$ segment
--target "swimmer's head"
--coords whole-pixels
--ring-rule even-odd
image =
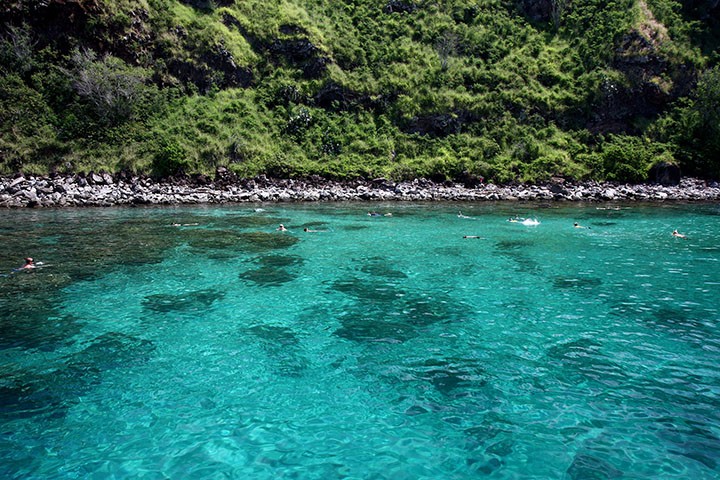
[[[28,264],[33,262],[33,258],[29,257],[28,257],[24,259],[27,264],[28,262]]]

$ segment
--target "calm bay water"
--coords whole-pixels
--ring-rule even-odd
[[[0,328],[0,478],[101,478],[374,479],[553,478],[720,479],[720,205],[580,206],[411,204],[285,205],[0,212]],[[46,265],[31,272],[9,273],[29,254]],[[539,219],[535,227],[506,221],[516,215]],[[369,217],[368,207],[393,216]],[[677,227],[688,239],[670,236]],[[289,231],[274,230],[282,222]]]

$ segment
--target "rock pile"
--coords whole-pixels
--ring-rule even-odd
[[[190,204],[260,202],[409,201],[579,201],[592,202],[615,201],[720,201],[720,184],[693,179],[684,179],[677,185],[641,184],[637,185],[588,182],[572,182],[559,180],[543,185],[506,185],[484,184],[472,186],[449,182],[437,183],[422,178],[406,182],[394,182],[386,179],[360,180],[337,182],[315,177],[304,179],[271,179],[261,176],[250,179],[238,179],[219,174],[214,180],[203,176],[191,178],[173,178],[159,182],[151,178],[121,174],[93,173],[88,175],[56,176],[18,176],[0,178],[0,207],[69,207],[159,204]]]

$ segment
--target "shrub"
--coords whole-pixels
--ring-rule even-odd
[[[23,75],[33,69],[34,65],[33,50],[37,42],[32,38],[30,30],[26,24],[21,27],[11,26],[7,27],[7,33],[0,38],[0,69],[6,69]]]
[[[57,147],[53,113],[39,93],[25,84],[19,76],[14,75],[0,76],[0,167],[5,171],[16,171],[24,168],[29,162],[36,161],[41,152],[45,152],[49,156],[54,156]],[[40,158],[41,162],[45,161],[44,157]]]
[[[643,138],[621,135],[613,135],[603,147],[601,152],[604,174],[606,180],[631,183],[639,183],[645,181],[650,167],[656,157],[665,153],[667,149],[665,145],[652,142]]]
[[[177,141],[163,138],[158,143],[158,147],[153,156],[152,165],[152,175],[163,178],[187,172],[188,167],[187,154],[185,150]]]
[[[297,139],[302,137],[304,133],[312,123],[313,119],[308,109],[304,107],[300,107],[296,113],[291,114],[284,128],[285,132],[291,136]]]
[[[679,103],[675,109],[655,124],[651,130],[659,139],[676,146],[676,156],[684,173],[701,177],[720,178],[720,67],[714,67],[701,75],[696,88],[691,98]]]

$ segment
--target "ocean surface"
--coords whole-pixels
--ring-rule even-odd
[[[578,479],[720,479],[720,205],[363,204],[350,204],[256,205],[0,211],[0,479]],[[12,272],[28,255],[43,265],[32,271]],[[537,226],[507,221],[514,217],[537,219]],[[672,237],[675,228],[688,238]]]

